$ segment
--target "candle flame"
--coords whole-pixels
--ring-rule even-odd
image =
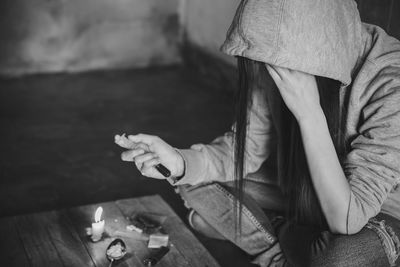
[[[103,211],[103,209],[100,205],[100,207],[98,207],[95,213],[95,222],[99,222],[101,220],[101,216]]]

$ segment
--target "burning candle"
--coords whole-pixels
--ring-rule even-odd
[[[94,242],[99,241],[102,237],[103,231],[104,233],[104,228],[105,224],[104,220],[101,220],[101,217],[103,210],[102,206],[98,207],[95,213],[95,221],[96,222],[92,223],[92,239]]]

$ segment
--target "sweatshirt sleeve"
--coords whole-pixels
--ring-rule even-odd
[[[358,128],[358,135],[351,143],[350,151],[344,163],[344,170],[349,182],[351,189],[347,220],[347,230],[348,234],[356,233],[367,223],[369,219],[376,215],[380,212],[382,204],[386,200],[388,195],[400,181],[400,82],[398,76],[400,73],[400,69],[392,70],[381,71],[377,77],[367,87],[366,91],[372,90],[374,92],[371,97],[368,103],[362,110],[360,119],[361,123]]]
[[[234,133],[233,135],[234,127],[230,131],[212,141],[210,144],[198,144],[192,145],[190,149],[185,149],[179,150],[185,160],[185,175],[177,182],[173,185],[189,184],[193,185],[206,182],[217,181],[224,182],[234,180],[234,148],[233,143]],[[245,174],[254,172],[258,170],[263,162],[268,158],[271,150],[272,140],[274,133],[270,112],[267,103],[267,97],[265,89],[258,88],[253,91],[252,99],[253,101],[249,116],[249,125],[245,156]]]

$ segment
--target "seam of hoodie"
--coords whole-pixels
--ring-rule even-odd
[[[279,12],[280,16],[279,15],[278,23],[276,27],[276,33],[274,47],[273,63],[275,64],[277,60],[278,56],[278,50],[280,38],[280,34],[281,24],[283,16],[283,11],[286,0],[282,0],[279,8]]]

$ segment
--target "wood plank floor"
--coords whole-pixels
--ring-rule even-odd
[[[206,249],[186,227],[182,221],[162,198],[158,195],[132,198],[70,208],[66,210],[59,210],[1,218],[1,224],[3,233],[0,241],[2,265],[12,267],[22,267],[26,266],[49,267],[57,266],[66,267],[77,267],[88,266],[105,267],[110,266],[110,262],[107,258],[105,253],[109,244],[117,238],[122,238],[126,245],[126,254],[123,259],[114,263],[115,266],[138,267],[144,266],[143,261],[153,252],[148,247],[148,235],[130,232],[125,229],[131,223],[128,218],[137,213],[152,213],[164,218],[162,223],[163,231],[169,234],[169,251],[156,266],[163,267],[219,267],[219,265]],[[93,243],[87,235],[86,228],[90,226],[97,206],[102,206],[104,210],[103,217],[105,224],[105,230],[101,240]]]

